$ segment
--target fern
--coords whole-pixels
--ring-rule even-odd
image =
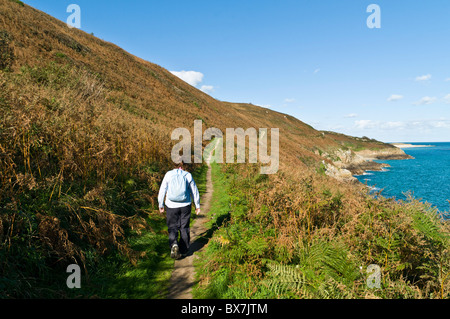
[[[347,256],[347,252],[339,246],[326,242],[318,242],[302,250],[299,255],[299,266],[277,264],[270,261],[267,265],[269,269],[268,277],[265,281],[269,289],[279,296],[290,292],[307,296],[314,298],[330,298],[335,297],[339,298],[351,295],[347,290],[358,278],[361,274]],[[343,290],[337,287],[343,288]]]
[[[317,299],[347,299],[354,298],[351,291],[342,287],[338,282],[332,279],[330,279],[321,283],[315,293],[314,298]]]
[[[299,292],[305,282],[304,274],[302,274],[296,266],[278,264],[274,263],[269,263],[267,266],[270,270],[269,274],[270,278],[265,280],[265,282],[270,290],[279,296],[284,294],[288,292],[288,291]]]
[[[333,244],[326,242],[319,242],[313,244],[302,252],[300,255],[300,263],[304,269],[305,267],[315,269],[324,274],[328,277],[332,277],[333,279],[347,283],[350,283],[355,281],[359,275],[359,273],[353,263],[349,261],[346,250]]]
[[[444,233],[440,231],[439,226],[439,221],[437,217],[437,214],[426,211],[423,212],[419,211],[413,215],[414,221],[414,227],[418,230],[428,239],[437,243],[445,245],[449,237]]]

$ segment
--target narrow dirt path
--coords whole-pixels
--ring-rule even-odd
[[[170,281],[168,299],[192,299],[192,288],[195,283],[195,271],[193,263],[194,263],[195,253],[201,250],[206,243],[206,239],[201,237],[208,231],[204,224],[207,222],[207,213],[209,212],[213,190],[213,186],[211,176],[211,169],[210,162],[212,153],[219,143],[217,142],[213,150],[206,161],[208,168],[206,179],[206,190],[201,199],[201,214],[196,219],[190,230],[191,236],[191,245],[187,256],[180,260],[176,260]]]

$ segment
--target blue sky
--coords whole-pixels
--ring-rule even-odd
[[[388,142],[415,142],[450,141],[450,0],[421,1],[391,0],[304,0],[193,0],[151,1],[25,0],[24,2],[63,21],[71,14],[65,11],[70,3],[81,7],[81,29],[100,38],[118,45],[133,54],[168,69],[219,100],[252,103],[292,115],[320,130],[330,130],[356,136],[366,136]],[[381,10],[381,29],[369,29],[366,22],[371,13],[365,11],[370,4],[378,4]]]

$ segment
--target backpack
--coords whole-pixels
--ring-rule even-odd
[[[186,175],[189,173],[185,173],[182,171],[177,170],[176,174],[172,177],[169,183],[167,196],[170,201],[177,202],[185,202],[189,199],[189,195],[187,192],[187,182]]]

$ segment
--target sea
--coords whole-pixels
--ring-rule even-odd
[[[390,166],[381,171],[368,171],[363,175],[354,176],[361,182],[368,185],[373,193],[382,192],[379,194],[385,197],[403,200],[407,198],[406,194],[410,193],[415,199],[429,203],[441,213],[448,217],[450,209],[450,167],[450,142],[443,142],[435,143],[432,142],[428,143],[406,143],[414,145],[431,145],[431,147],[409,148],[404,148],[405,153],[411,155],[415,159],[401,160],[377,160],[377,162],[390,164]]]

